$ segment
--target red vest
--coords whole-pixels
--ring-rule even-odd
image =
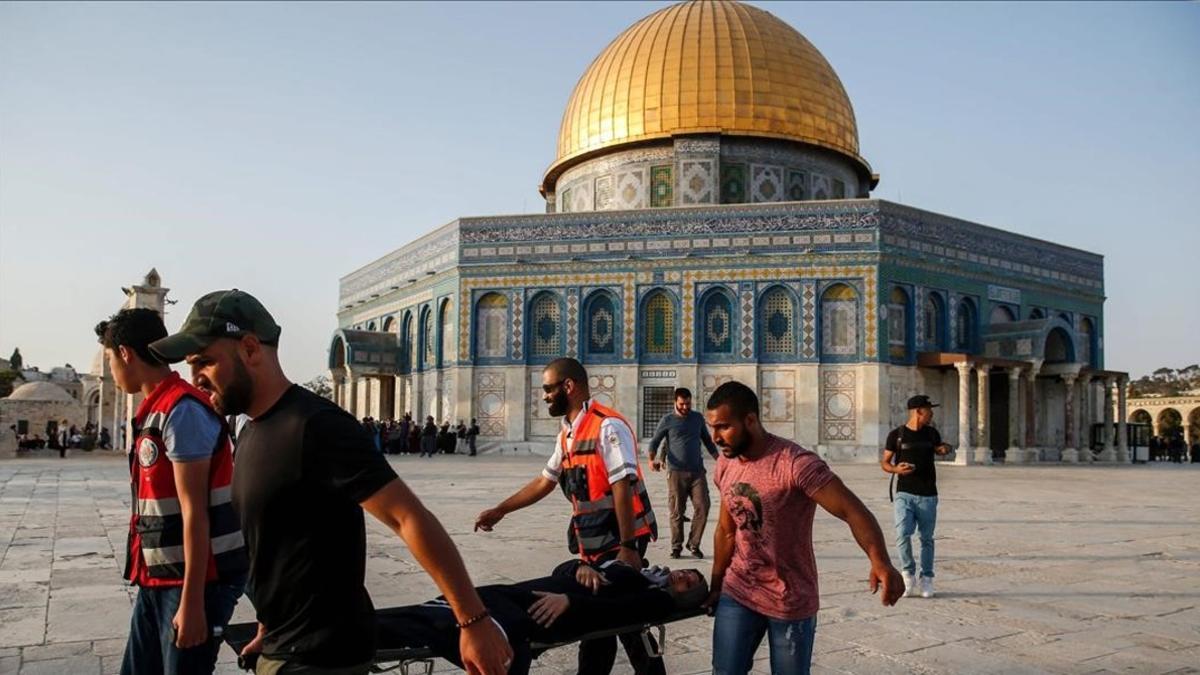
[[[609,471],[599,450],[601,424],[607,417],[628,427],[628,422],[615,411],[592,401],[587,407],[574,433],[571,448],[567,449],[565,431],[558,436],[563,459],[559,482],[565,496],[571,501],[573,510],[568,540],[569,550],[590,562],[619,551],[621,541],[612,488],[608,478]],[[649,536],[652,540],[657,538],[657,524],[643,480],[640,465],[635,466],[636,478],[629,483],[633,495],[634,537],[639,538]]]
[[[208,510],[210,545],[206,583],[248,570],[246,552],[238,520],[230,502],[233,465],[231,446],[223,421],[212,408],[207,395],[186,382],[175,372],[158,385],[139,407],[132,423],[133,441],[129,453],[132,495],[132,512],[127,548],[126,579],[139,586],[150,587],[182,586],[184,574],[183,522],[174,475],[174,465],[166,455],[163,431],[168,416],[177,403],[185,397],[190,397],[204,404],[223,427],[210,461]]]

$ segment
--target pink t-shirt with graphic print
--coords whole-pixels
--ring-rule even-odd
[[[793,442],[768,434],[766,454],[755,460],[720,457],[717,463],[714,480],[721,496],[721,507],[729,511],[736,525],[734,554],[723,583],[723,592],[741,604],[765,616],[786,620],[806,619],[816,614],[819,606],[817,571],[812,541],[812,528],[816,505],[810,496],[834,479],[835,475],[821,458]]]

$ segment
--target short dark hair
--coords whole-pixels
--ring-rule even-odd
[[[706,408],[713,411],[723,405],[727,405],[736,416],[741,417],[751,413],[759,415],[759,401],[757,396],[751,388],[737,381],[729,381],[719,386],[708,399]]]
[[[677,399],[681,398],[690,399],[692,398],[692,392],[687,388],[683,387],[679,387],[674,390],[674,398]]]
[[[546,369],[555,372],[560,379],[570,379],[580,387],[586,390],[588,387],[588,377],[586,369],[578,360],[568,357],[563,357],[554,360],[547,364]]]
[[[153,354],[149,347],[151,343],[167,336],[167,331],[161,316],[156,310],[149,308],[134,308],[121,310],[108,319],[97,324],[94,330],[104,348],[114,349],[123,346],[133,351],[146,363],[152,365],[166,365],[163,361]]]

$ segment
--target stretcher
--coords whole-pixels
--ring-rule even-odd
[[[582,634],[572,639],[551,643],[532,642],[530,646],[534,659],[549,650],[583,641],[638,632],[649,655],[656,657],[662,656],[666,635],[666,625],[706,614],[704,609],[696,608],[676,611],[660,621],[630,624]],[[371,671],[377,673],[397,671],[402,675],[429,675],[433,674],[435,659],[440,657],[429,647],[407,647],[391,648],[386,645],[378,645]],[[255,637],[257,630],[257,623],[230,624],[222,635],[223,641],[239,655],[238,664],[243,670],[254,670],[258,656],[240,657],[241,649]]]

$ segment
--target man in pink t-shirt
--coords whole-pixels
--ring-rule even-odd
[[[893,606],[905,589],[901,575],[891,564],[880,527],[871,513],[818,456],[793,442],[767,433],[760,423],[757,395],[743,383],[729,382],[719,386],[707,402],[707,421],[723,456],[718,461],[714,479],[721,497],[720,518],[715,538],[711,593],[707,605],[716,615],[713,639],[713,670],[715,675],[740,675],[748,672],[764,635],[768,635],[772,674],[793,675],[809,673],[819,600],[816,563],[812,543],[812,523],[817,505],[846,522],[870,561],[869,585],[873,593],[883,586],[883,605]]]

